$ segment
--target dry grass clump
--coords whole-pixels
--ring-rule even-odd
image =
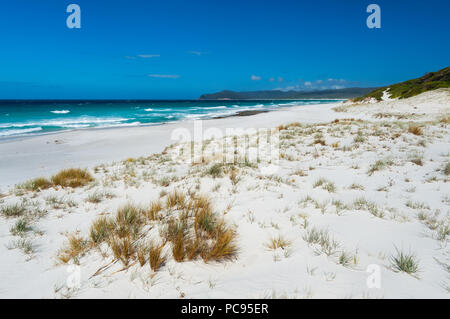
[[[136,249],[130,237],[122,237],[115,235],[110,237],[108,241],[110,247],[113,253],[114,257],[122,262],[126,266],[130,265],[130,260],[136,256]]]
[[[326,146],[326,142],[323,138],[317,137],[319,138],[315,138],[313,142],[313,144],[319,144],[323,146]]]
[[[279,235],[278,237],[272,237],[268,243],[266,245],[267,248],[273,250],[275,250],[279,248],[284,249],[285,249],[292,245],[292,242],[286,239]]]
[[[408,129],[408,132],[418,136],[423,134],[421,133],[423,133],[422,128],[416,125],[410,125]]]
[[[211,261],[219,261],[233,259],[237,253],[237,247],[235,243],[236,234],[234,230],[226,226],[225,222],[217,217],[213,211],[211,202],[207,197],[198,196],[190,199],[183,211],[179,214],[178,218],[170,218],[166,226],[166,229],[163,234],[164,239],[172,244],[172,254],[174,259],[179,262],[186,260],[194,260],[200,257],[206,262]]]
[[[102,245],[108,247],[115,260],[120,260],[124,266],[128,267],[137,263],[144,267],[148,260],[151,270],[156,271],[163,266],[167,258],[162,249],[169,243],[174,260],[180,262],[202,258],[205,262],[212,261],[220,261],[232,259],[237,255],[236,236],[235,231],[227,226],[223,220],[218,218],[215,214],[210,200],[206,197],[190,195],[188,197],[182,192],[174,191],[168,195],[165,203],[159,199],[153,202],[147,210],[128,204],[118,209],[114,219],[103,216],[95,220],[91,225],[88,242],[75,234],[69,237],[69,244],[61,250],[58,256],[59,260],[66,263],[72,259],[76,259],[90,249]],[[146,226],[155,227],[155,223],[159,224],[160,235],[162,240],[160,244],[155,244],[149,237],[153,237],[154,233],[144,231]]]
[[[135,206],[131,204],[128,204],[118,209],[114,223],[114,227],[113,231],[118,237],[123,238],[129,237],[134,239],[138,237],[141,231],[143,225],[145,221],[143,217],[145,213],[142,209]]]
[[[39,177],[28,181],[19,186],[20,189],[23,189],[29,191],[38,191],[47,189],[53,187],[53,183],[47,179],[43,177]]]
[[[159,245],[156,245],[152,243],[150,245],[148,254],[149,256],[148,260],[149,260],[150,267],[154,272],[158,271],[160,267],[164,265],[166,258],[163,254],[162,251],[164,247],[164,243]]]
[[[235,231],[226,227],[223,221],[218,224],[213,234],[212,240],[212,244],[208,247],[208,246],[202,251],[201,255],[204,261],[207,262],[211,260],[218,261],[229,260],[234,259],[237,253],[237,248],[235,244],[235,239],[236,235]]]
[[[81,187],[86,185],[90,182],[94,180],[90,173],[86,170],[78,169],[70,168],[72,169],[66,169],[61,171],[52,177],[51,180],[54,185],[64,187],[73,187],[71,188]]]
[[[78,263],[78,258],[82,256],[86,252],[89,247],[88,242],[80,236],[75,234],[68,235],[68,242],[58,253],[57,259],[63,263],[68,263],[71,259]]]
[[[25,205],[21,204],[14,204],[10,205],[0,206],[0,215],[7,218],[12,217],[19,217],[25,214],[27,210],[26,209]]]
[[[230,171],[229,176],[231,182],[234,186],[238,184],[240,182],[241,178],[241,175],[240,177],[238,169],[234,168],[233,167]]]
[[[111,232],[114,228],[114,221],[111,219],[103,216],[93,222],[90,229],[90,238],[92,242],[96,245],[97,245],[107,240]]]
[[[166,207],[169,209],[173,209],[175,208],[179,209],[183,209],[185,205],[186,197],[184,194],[176,190],[167,195],[166,203]]]
[[[163,207],[161,200],[159,200],[152,202],[150,205],[150,207],[146,213],[147,218],[150,220],[157,220],[160,218],[159,213],[162,211]]]

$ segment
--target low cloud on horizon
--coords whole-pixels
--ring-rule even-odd
[[[147,59],[151,58],[155,58],[160,57],[160,54],[139,54],[135,56],[125,56],[126,59],[130,59],[134,60],[138,58]]]
[[[280,87],[274,88],[274,90],[287,91],[295,91],[316,90],[337,89],[341,89],[350,87],[354,87],[358,85],[358,82],[351,82],[344,79],[336,79],[330,78],[322,81],[321,79],[314,81],[310,81],[298,80],[297,83],[292,83],[284,87]]]
[[[208,54],[208,52],[196,51],[193,50],[186,52],[193,55],[201,56],[207,54]]]
[[[164,78],[175,79],[180,78],[180,75],[170,74],[148,74],[148,77],[157,78]]]

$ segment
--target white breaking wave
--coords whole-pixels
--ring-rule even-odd
[[[59,120],[55,120],[35,122],[23,123],[12,123],[0,124],[0,128],[19,128],[31,126],[59,126],[63,127],[68,125],[87,124],[115,123],[124,121],[132,119],[120,118],[71,118],[73,119]]]
[[[133,126],[137,126],[141,125],[141,122],[137,122],[139,121],[130,123],[112,124],[106,124],[98,126],[97,128],[107,128],[122,127]]]
[[[211,107],[203,107],[203,109],[223,109],[228,107],[226,106],[215,106]]]
[[[58,114],[65,114],[70,113],[70,110],[53,110],[55,111],[50,111],[51,113]]]
[[[152,108],[148,108],[144,110],[147,112],[150,112],[154,110]]]
[[[40,127],[36,127],[38,128],[20,129],[15,129],[0,131],[0,136],[4,136],[19,135],[33,132],[40,131],[43,129]]]

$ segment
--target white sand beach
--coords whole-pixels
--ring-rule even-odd
[[[193,131],[193,121],[158,126],[99,130],[81,130],[0,142],[0,298],[381,298],[448,298],[450,290],[450,165],[450,89],[439,89],[406,99],[360,104],[342,103],[299,106],[251,116],[203,121],[203,128],[216,128],[225,132],[226,128],[275,128],[280,137],[278,169],[271,174],[262,171],[262,162],[219,164],[223,141],[236,142],[238,158],[246,138],[251,148],[261,140],[255,135],[209,140],[201,145],[202,159],[200,163],[189,163],[187,156],[190,145],[175,143],[171,138],[172,131],[181,127]],[[193,209],[189,204],[202,197],[209,198],[214,215],[213,227],[223,219],[223,227],[233,233],[234,252],[222,260],[215,255],[184,256],[179,262],[175,260],[175,241],[167,235],[173,222],[183,222],[182,213]],[[111,239],[94,243],[91,226],[99,217],[117,218],[116,212],[127,204],[135,205],[142,215],[135,235],[124,260],[117,257]],[[29,186],[13,186],[36,177],[49,177],[64,168],[87,168],[94,180],[78,188],[54,186],[41,190],[30,190]],[[147,245],[161,245],[161,255],[166,260],[156,271],[149,266]],[[175,191],[185,197],[182,203],[170,204]],[[68,238],[78,239],[77,245],[68,246]]]

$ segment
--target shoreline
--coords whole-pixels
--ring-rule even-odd
[[[148,123],[142,123],[135,125],[123,125],[108,127],[104,127],[70,128],[58,130],[39,133],[7,136],[0,137],[0,144],[4,142],[15,140],[19,140],[31,138],[38,136],[51,135],[75,131],[86,131],[91,130],[93,131],[100,130],[128,128],[141,127],[147,127],[192,121],[191,119],[183,118],[182,119],[171,121]],[[224,115],[211,115],[211,117],[198,118],[197,120],[208,120],[223,119],[233,117],[256,115],[260,113],[274,112],[298,106],[304,106],[302,105],[295,105],[291,106],[283,105],[279,105],[279,107],[260,110],[261,109],[254,109],[238,111],[235,113]],[[342,99],[321,99],[287,100],[282,101],[336,101],[325,104],[342,103],[348,100]],[[270,101],[274,99],[262,99],[260,100],[233,100],[236,101]],[[221,101],[219,100],[203,100],[206,101]],[[319,103],[317,104],[307,104],[310,105],[318,105],[323,103]],[[39,101],[37,100],[29,100],[32,101]],[[0,102],[7,100],[0,100]],[[120,100],[116,101],[120,103]],[[173,100],[174,102],[179,100]]]
[[[80,129],[30,136],[24,136],[0,141],[0,154],[6,154],[0,157],[0,192],[6,191],[15,185],[31,178],[51,175],[62,169],[72,167],[89,167],[112,161],[118,161],[130,157],[138,157],[160,152],[167,146],[175,142],[170,139],[171,131],[178,128],[188,128],[192,133],[194,120],[187,120],[168,123],[125,127],[95,128]],[[226,128],[273,127],[295,121],[309,121],[318,122],[337,119],[340,115],[330,109],[343,103],[341,102],[321,104],[313,104],[283,107],[278,109],[247,116],[241,116],[234,114],[226,117],[205,119],[201,120],[205,129],[209,127],[217,127],[224,130]],[[148,139],[152,139],[152,143],[148,143]]]
[[[93,131],[108,130],[121,129],[132,128],[147,127],[160,126],[185,122],[194,121],[189,119],[184,120],[170,121],[164,122],[146,123],[142,123],[138,125],[129,125],[106,127],[100,127],[78,128],[67,129],[34,134],[28,135],[8,136],[0,138],[0,144],[7,142],[24,140],[40,136],[48,136],[60,134],[68,132],[85,131]],[[204,121],[222,119],[245,116],[251,116],[256,115],[262,113],[274,112],[293,107],[294,106],[289,107],[285,106],[278,109],[264,110],[249,110],[239,111],[234,114],[220,116],[208,118],[198,119]]]

